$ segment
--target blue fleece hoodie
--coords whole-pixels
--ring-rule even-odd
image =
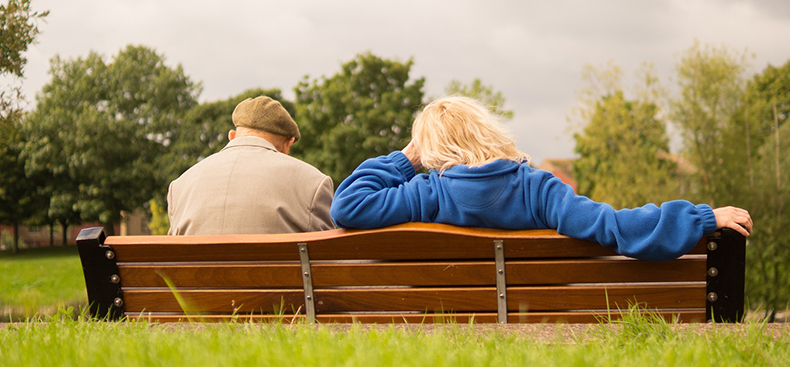
[[[595,202],[586,197],[574,194],[573,189],[548,172],[531,168],[526,164],[503,160],[477,167],[460,165],[449,168],[440,175],[438,171],[417,175],[409,160],[398,150],[387,155],[366,160],[337,188],[330,212],[337,226],[345,228],[377,228],[408,222],[435,222],[461,226],[508,229],[554,229],[567,236],[594,241],[608,247],[625,256],[649,260],[663,260],[672,259],[687,253],[703,236],[715,232],[716,222],[712,209],[706,204],[695,205],[687,201],[671,201],[662,204],[660,208],[653,204],[633,209],[614,210],[609,204]]]

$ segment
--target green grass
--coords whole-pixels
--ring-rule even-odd
[[[15,316],[24,318],[36,314],[45,314],[54,312],[58,307],[81,304],[86,304],[87,300],[84,279],[76,246],[26,249],[17,254],[13,254],[8,251],[0,252],[0,304],[3,308],[3,315],[0,315],[0,320]]]
[[[790,336],[785,328],[776,336],[768,331],[776,325],[757,323],[706,328],[700,333],[694,328],[677,330],[673,324],[658,324],[634,317],[614,328],[592,325],[584,338],[540,340],[496,327],[486,329],[468,325],[445,325],[441,327],[410,328],[353,326],[343,329],[328,326],[232,323],[207,325],[190,324],[160,325],[143,322],[96,322],[57,317],[48,322],[30,322],[11,325],[0,332],[0,366],[80,366],[84,365],[153,366],[183,365],[188,366],[315,366],[653,366],[771,366],[790,365]]]

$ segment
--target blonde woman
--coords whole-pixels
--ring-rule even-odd
[[[375,228],[408,222],[435,222],[463,226],[508,229],[553,229],[568,236],[595,241],[613,249],[623,255],[650,260],[672,259],[688,252],[702,236],[714,232],[717,228],[728,227],[748,236],[753,226],[748,211],[728,206],[714,210],[706,204],[695,205],[687,201],[670,201],[658,206],[650,204],[634,209],[615,210],[608,204],[595,202],[584,196],[575,195],[572,189],[550,173],[530,168],[528,155],[520,152],[494,116],[476,100],[460,96],[450,96],[433,101],[425,107],[413,124],[411,143],[405,149],[363,162],[336,190],[330,213],[335,223],[342,228]],[[430,174],[415,174],[422,166],[430,169]]]

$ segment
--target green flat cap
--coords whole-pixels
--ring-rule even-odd
[[[249,98],[243,101],[237,105],[232,114],[232,121],[236,127],[246,127],[264,131],[286,137],[294,137],[297,142],[300,138],[300,133],[297,125],[283,106],[278,101],[266,96],[260,96],[253,99]]]

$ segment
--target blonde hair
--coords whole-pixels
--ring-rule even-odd
[[[472,167],[479,166],[498,160],[510,160],[520,163],[530,161],[530,157],[516,148],[513,138],[509,135],[497,117],[478,101],[468,97],[453,95],[435,100],[427,105],[417,117],[413,125],[412,134],[413,143],[420,157],[422,165],[427,168],[443,171],[453,166],[461,164]]]

